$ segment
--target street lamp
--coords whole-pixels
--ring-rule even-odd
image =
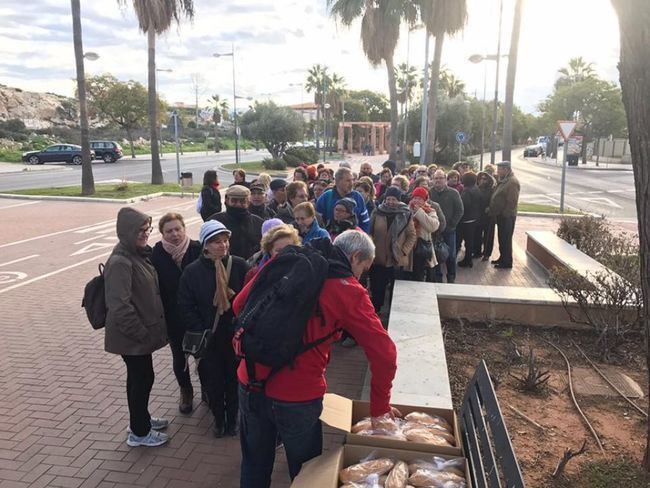
[[[98,60],[100,56],[97,53],[93,52],[87,52],[83,54],[83,56],[84,58],[90,61],[94,61]]]
[[[479,63],[486,60],[496,61],[495,90],[493,112],[493,122],[491,142],[491,164],[495,164],[497,127],[498,123],[498,100],[499,78],[501,51],[501,38],[503,9],[503,0],[500,0],[499,22],[498,33],[497,53],[493,55],[486,55],[474,54],[468,59],[473,63]],[[482,168],[482,162],[483,154],[481,154],[481,170]],[[485,86],[485,78],[484,80],[484,88]]]
[[[236,91],[235,68],[235,57],[234,42],[231,45],[231,52],[223,53],[214,53],[213,56],[217,58],[231,56],[232,58],[232,72],[233,94],[233,114],[235,133],[235,152],[236,166],[239,167],[239,130],[237,116],[237,109],[236,102],[237,98]]]

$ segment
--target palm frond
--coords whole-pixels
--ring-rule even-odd
[[[356,19],[362,16],[365,8],[367,4],[367,0],[327,0],[327,4],[330,10],[330,15],[340,20],[342,24],[348,26]]]
[[[179,23],[181,15],[191,20],[194,18],[194,5],[193,0],[132,0],[133,7],[137,17],[140,30],[145,33],[152,29],[159,35],[168,30],[173,22]],[[120,7],[125,7],[129,0],[117,0]]]
[[[440,35],[452,35],[463,29],[467,21],[467,4],[466,0],[420,0],[420,11],[422,20],[431,34],[436,37]]]

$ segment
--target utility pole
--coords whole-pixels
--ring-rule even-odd
[[[426,164],[427,131],[428,94],[429,74],[429,48],[430,34],[427,28],[424,33],[426,38],[425,45],[425,58],[423,78],[423,88],[424,86],[422,103],[421,124],[420,147],[420,164]]]

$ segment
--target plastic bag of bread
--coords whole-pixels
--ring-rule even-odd
[[[466,488],[467,484],[465,478],[451,472],[432,470],[424,468],[418,468],[409,476],[408,483],[415,487],[440,488]]]
[[[425,428],[415,428],[405,432],[404,434],[408,440],[408,441],[435,445],[437,446],[454,447],[446,438],[441,435],[434,434],[429,430]]]
[[[371,427],[375,432],[380,433],[391,434],[399,432],[401,429],[401,420],[397,418],[392,418],[389,414],[385,414],[374,418]]]
[[[407,464],[403,461],[397,461],[392,469],[389,474],[384,484],[384,488],[405,488],[409,477],[409,469]]]
[[[405,420],[422,424],[427,425],[439,425],[443,427],[451,433],[453,430],[451,426],[445,419],[441,417],[436,415],[419,412],[411,412],[404,417]]]
[[[365,482],[372,475],[380,476],[388,473],[393,467],[395,463],[391,459],[383,458],[372,459],[373,453],[369,457],[357,464],[355,464],[341,470],[339,474],[340,480],[344,485],[351,482]]]
[[[437,425],[425,425],[410,421],[408,421],[403,424],[402,429],[403,434],[408,437],[408,432],[412,430],[426,430],[435,436],[440,436],[444,438],[450,445],[454,446],[456,442],[454,436],[448,431],[444,427]]]
[[[370,417],[366,417],[354,424],[351,429],[351,432],[355,434],[366,431],[371,431],[372,429],[372,425]]]
[[[394,432],[390,433],[384,431],[376,430],[369,430],[357,432],[357,435],[378,437],[386,439],[404,441],[408,441],[407,437],[403,433],[399,431]]]
[[[379,477],[378,475],[372,474],[362,481],[358,482],[353,482],[347,483],[341,486],[341,488],[384,488],[384,484],[386,476]]]
[[[465,477],[465,458],[456,458],[446,459],[438,456],[434,456],[429,460],[416,460],[412,461],[408,464],[409,472],[412,475],[417,469],[421,469],[433,471],[444,471],[456,474],[461,477]]]

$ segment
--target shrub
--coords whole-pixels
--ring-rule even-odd
[[[286,170],[287,164],[285,160],[280,158],[266,158],[261,162],[265,169],[270,170]]]
[[[612,236],[607,222],[604,217],[586,216],[579,218],[562,218],[556,235],[591,257],[597,260],[606,253],[609,245],[609,241]]]
[[[297,147],[292,147],[285,150],[285,155],[289,155],[296,158],[300,160],[300,163],[304,163],[313,164],[318,162],[318,153],[315,148]]]
[[[290,167],[294,167],[294,168],[299,166],[305,161],[299,157],[293,154],[291,154],[285,153],[282,158],[286,163],[286,165]]]

